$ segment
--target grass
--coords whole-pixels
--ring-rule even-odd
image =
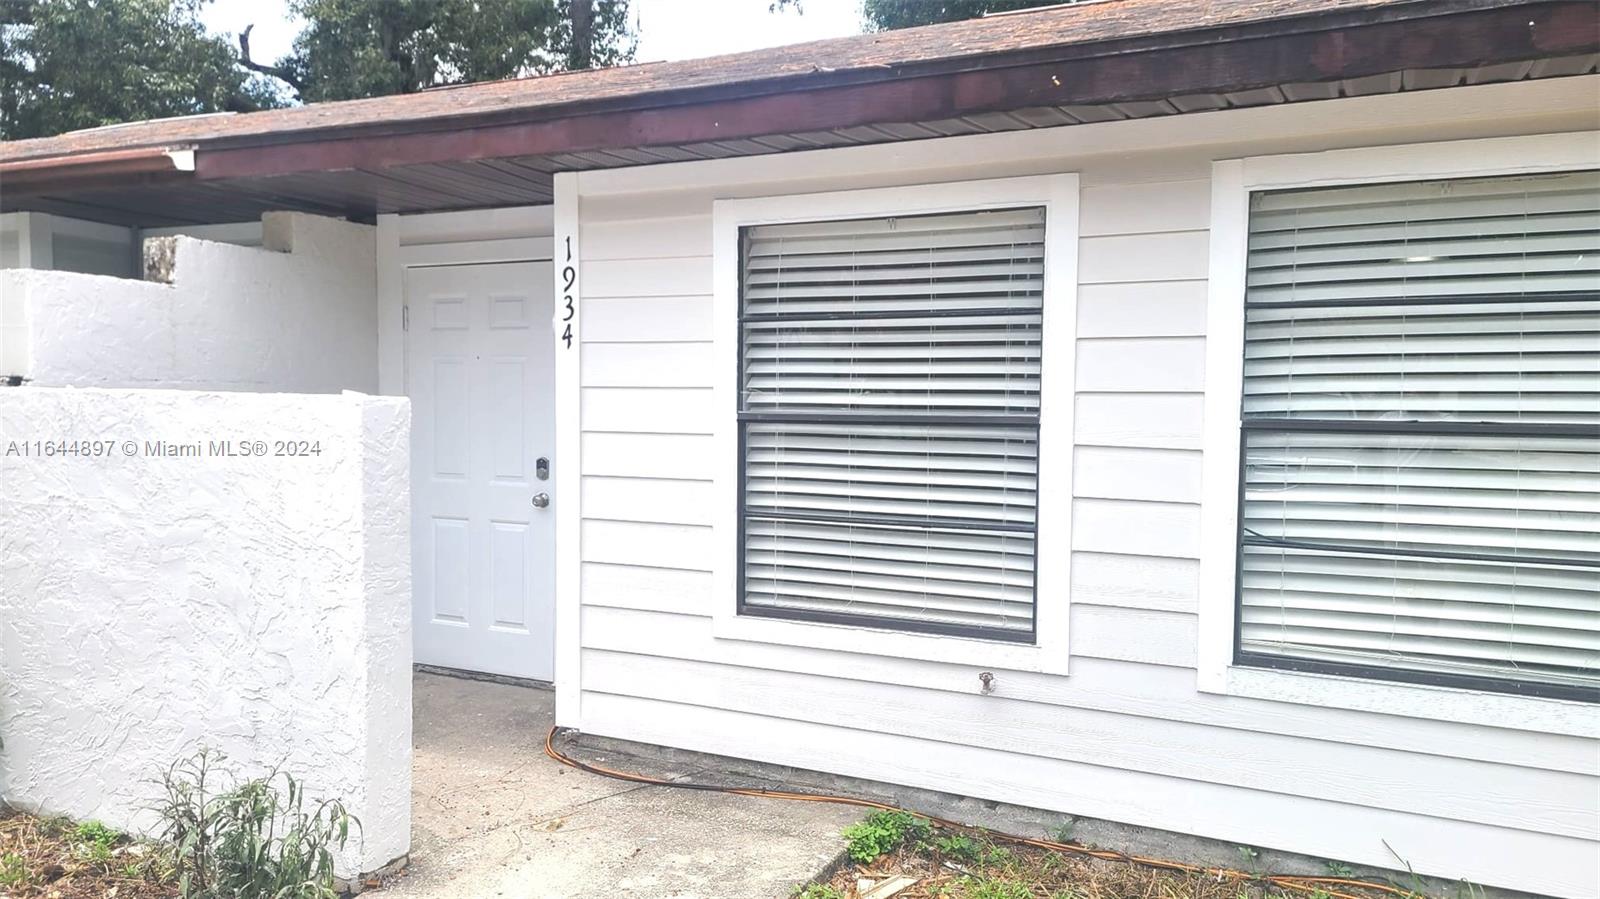
[[[50,899],[84,899],[114,896],[118,899],[170,899],[178,894],[169,854],[92,820],[76,823],[58,818],[40,818],[9,811],[0,806],[0,896],[28,899],[43,897]]]
[[[795,888],[796,899],[856,899],[858,880],[877,881],[898,873],[918,878],[917,884],[896,895],[896,899],[1180,899],[1327,899],[1312,892],[1291,892],[1257,881],[1220,880],[1211,876],[1162,870],[1018,844],[997,842],[981,832],[946,829],[904,812],[878,812],[844,831],[852,861],[827,881]],[[1251,847],[1240,847],[1240,868],[1255,866],[1258,853]],[[1379,897],[1346,887],[1350,895]],[[1051,836],[1064,843],[1060,832]]]

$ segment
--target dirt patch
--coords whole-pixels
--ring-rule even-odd
[[[165,899],[179,895],[172,877],[170,864],[159,850],[91,821],[76,823],[63,819],[42,819],[0,808],[0,896],[28,899]]]
[[[1105,860],[1057,850],[997,841],[978,833],[966,833],[934,827],[891,852],[865,864],[845,864],[823,882],[795,889],[798,899],[869,899],[892,895],[893,899],[1394,899],[1407,891],[1372,890],[1348,884],[1326,883],[1282,886],[1246,878],[1208,873],[1164,870],[1122,861]],[[897,890],[897,876],[916,879],[914,884]]]

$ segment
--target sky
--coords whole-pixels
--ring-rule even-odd
[[[638,22],[639,42],[636,58],[639,62],[687,59],[860,33],[859,0],[803,0],[803,14],[788,10],[778,13],[768,12],[769,0],[631,0],[630,15]],[[300,25],[290,17],[285,0],[215,0],[203,10],[202,18],[211,30],[236,34],[252,23],[251,43],[253,59],[272,63],[288,51]]]

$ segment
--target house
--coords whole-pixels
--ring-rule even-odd
[[[371,296],[337,328],[301,302],[273,339],[360,364],[322,383],[412,399],[413,633],[416,662],[555,682],[558,722],[585,732],[822,770],[1385,867],[1402,857],[1422,873],[1560,896],[1600,896],[1600,24],[1600,7],[1570,0],[1108,0],[687,62],[659,63],[284,110],[124,124],[0,148],[0,196],[19,259],[68,268],[62,241],[87,236],[132,255],[150,233],[262,244],[261,215],[308,214],[373,224],[371,253],[324,254],[323,264],[372,272]],[[25,324],[11,321],[0,374],[53,383]]]

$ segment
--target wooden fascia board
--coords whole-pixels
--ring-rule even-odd
[[[1199,43],[1145,52],[1052,61],[736,98],[680,106],[568,115],[538,121],[272,145],[203,149],[197,156],[197,179],[231,178],[576,152],[619,147],[668,146],[898,122],[928,121],[1029,107],[1105,104],[1361,77],[1411,69],[1443,69],[1600,52],[1600,3],[1570,0],[1529,6],[1493,8],[1417,20],[1393,20],[1347,29],[1286,34],[1240,41]]]

